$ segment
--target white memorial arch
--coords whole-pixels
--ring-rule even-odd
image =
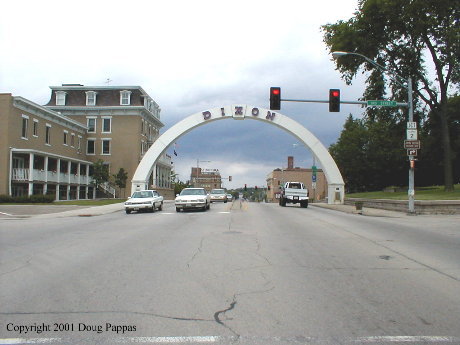
[[[319,161],[327,180],[328,186],[328,204],[338,203],[343,204],[344,200],[344,182],[339,170],[335,162],[323,144],[307,129],[297,122],[282,114],[265,109],[248,105],[231,105],[217,108],[193,114],[176,124],[159,137],[145,154],[133,176],[131,192],[144,189],[148,189],[148,184],[149,178],[160,156],[180,137],[197,127],[217,120],[230,119],[240,120],[249,119],[257,120],[272,124],[288,132],[306,145],[313,153]]]

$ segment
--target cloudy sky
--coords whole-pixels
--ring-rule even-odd
[[[27,98],[39,104],[46,104],[51,96],[49,87],[71,82],[89,85],[103,85],[110,78],[110,85],[140,85],[162,107],[161,118],[164,124],[163,132],[185,117],[212,108],[239,103],[268,108],[269,86],[281,86],[283,98],[300,99],[327,99],[329,88],[342,88],[342,100],[356,100],[364,90],[363,77],[359,76],[352,86],[345,86],[322,40],[321,25],[349,19],[357,8],[357,0],[331,0],[327,1],[285,0],[181,1],[134,0],[30,1],[17,0],[2,4],[2,19],[0,23],[0,91]],[[309,167],[313,164],[310,151],[289,134],[273,126],[257,121],[234,121],[230,119],[199,127],[178,140],[174,164],[181,180],[189,179],[190,169],[200,159],[200,167],[218,169],[224,177],[233,176],[233,181],[224,186],[237,189],[245,184],[263,186],[267,175],[272,169],[286,167],[288,154],[295,156],[295,166]],[[327,147],[336,141],[348,114],[360,115],[362,108],[342,105],[341,113],[329,113],[327,104],[305,103],[283,103],[280,113],[292,118],[310,130]]]

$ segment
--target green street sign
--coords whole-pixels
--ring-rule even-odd
[[[395,101],[377,100],[367,100],[367,106],[387,106],[392,107],[397,106],[397,102]]]

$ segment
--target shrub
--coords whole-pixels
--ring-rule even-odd
[[[27,196],[14,197],[7,195],[0,195],[0,203],[51,203],[55,200],[55,196],[53,195],[33,195],[29,197]]]
[[[9,203],[13,202],[13,197],[12,197],[8,195],[0,195],[0,203]]]

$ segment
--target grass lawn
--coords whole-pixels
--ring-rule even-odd
[[[460,200],[460,183],[454,186],[455,190],[452,192],[444,192],[444,186],[416,187],[415,196],[415,200]],[[408,200],[407,191],[401,192],[388,192],[378,191],[376,192],[352,193],[346,195],[347,198],[358,198],[381,199]]]
[[[51,204],[56,205],[70,205],[91,206],[99,206],[117,203],[120,203],[126,201],[126,199],[99,199],[95,200],[77,200],[61,201],[57,201]]]
[[[0,203],[0,205],[50,205],[48,206],[57,205],[68,205],[91,206],[99,206],[117,203],[120,203],[126,201],[126,199],[98,199],[96,200],[77,200],[61,201],[57,201],[50,203]]]

